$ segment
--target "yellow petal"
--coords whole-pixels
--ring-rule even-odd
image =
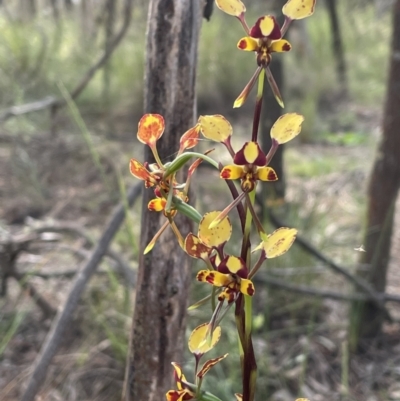
[[[233,274],[237,274],[239,271],[245,267],[244,264],[240,258],[233,256],[228,256],[228,257],[225,262],[226,264],[226,266],[229,272]]]
[[[232,231],[232,227],[229,218],[225,217],[216,227],[210,229],[209,226],[211,223],[222,212],[216,211],[205,214],[200,222],[198,231],[198,235],[200,239],[203,243],[209,247],[218,246],[229,240],[231,236]]]
[[[196,328],[191,334],[189,338],[188,344],[190,352],[196,354],[204,354],[210,350],[216,345],[220,338],[221,334],[221,327],[217,326],[214,330],[211,337],[209,330],[209,326],[210,327],[208,323],[204,323]]]
[[[268,15],[265,16],[258,19],[257,24],[256,24],[264,37],[267,37],[273,32],[277,25],[276,21],[272,16]]]
[[[260,167],[262,168],[258,168],[257,171],[256,176],[258,180],[265,181],[274,181],[278,180],[277,174],[276,174],[275,170],[270,167]]]
[[[275,139],[279,144],[282,144],[288,142],[299,134],[301,130],[301,125],[305,118],[301,115],[296,113],[288,113],[281,116],[274,124],[271,129],[271,138]]]
[[[296,238],[297,231],[298,230],[284,227],[281,227],[268,236],[266,241],[263,242],[263,248],[266,254],[266,258],[274,258],[280,256],[288,251]]]
[[[316,0],[290,0],[283,6],[282,10],[283,14],[293,20],[297,20],[305,18],[312,15],[314,11],[315,7]]]
[[[164,210],[165,207],[167,202],[164,198],[157,198],[150,200],[150,202],[148,204],[148,208],[150,211],[154,211],[159,212],[163,210]]]
[[[138,126],[138,131],[137,136],[140,142],[144,143],[151,147],[155,145],[156,141],[161,137],[164,131],[165,125],[164,120],[162,116],[158,114],[145,114],[140,120]]]
[[[238,401],[242,401],[243,399],[243,398],[242,394],[236,393],[235,392],[235,396],[237,400]]]
[[[240,292],[247,295],[252,296],[254,295],[255,291],[254,285],[253,284],[251,280],[245,279],[241,279],[240,282]]]
[[[216,0],[216,3],[217,7],[226,13],[230,15],[238,17],[244,13],[245,13],[246,9],[243,3],[239,0]]]
[[[205,116],[200,116],[198,121],[200,124],[201,131],[203,136],[214,141],[219,142],[223,142],[232,135],[232,127],[228,120],[227,120],[221,115],[209,115]]]
[[[246,147],[245,145],[243,149],[244,155],[245,160],[250,164],[254,163],[254,161],[258,158],[260,153],[260,149],[257,143],[258,142],[247,142]]]
[[[220,177],[223,179],[227,179],[232,180],[241,178],[244,173],[243,167],[242,166],[232,165],[227,165],[222,169],[220,173]]]
[[[233,281],[232,277],[230,275],[221,273],[216,271],[204,270],[200,270],[197,275],[196,278],[197,281],[204,282],[211,284],[217,287],[226,287],[230,285]]]
[[[258,42],[256,39],[249,37],[245,37],[241,39],[240,39],[237,45],[237,46],[240,50],[249,51],[256,51],[258,48]]]
[[[270,47],[270,51],[273,52],[286,52],[291,50],[291,46],[289,42],[288,41],[284,39],[280,39],[271,43]]]

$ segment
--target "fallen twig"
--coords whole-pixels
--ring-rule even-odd
[[[26,389],[20,401],[33,401],[45,378],[48,367],[62,340],[63,334],[70,322],[74,311],[83,291],[87,284],[107,250],[114,236],[120,227],[125,218],[125,206],[122,202],[112,214],[106,227],[90,259],[77,275],[75,279],[63,309],[57,315],[47,336],[40,353],[36,359],[32,376],[31,376]],[[127,202],[130,207],[139,196],[141,192],[142,184],[140,183],[130,189],[127,196]]]
[[[254,282],[260,282],[272,286],[281,288],[287,290],[323,298],[328,298],[340,301],[347,301],[368,300],[372,298],[365,294],[355,293],[357,294],[347,294],[328,290],[324,289],[317,289],[310,286],[300,285],[287,282],[273,277],[269,275],[260,275],[262,274],[254,276]],[[400,296],[390,294],[380,293],[375,295],[383,302],[393,302],[400,303]]]

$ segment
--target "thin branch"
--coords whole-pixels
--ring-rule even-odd
[[[37,233],[53,232],[60,233],[67,233],[79,236],[85,240],[85,245],[95,245],[95,240],[80,226],[75,223],[55,221],[50,222],[52,223],[47,223],[33,226],[33,230]],[[120,273],[131,286],[133,286],[135,282],[134,273],[128,264],[121,255],[109,248],[106,253],[109,258],[114,260]],[[88,253],[81,250],[71,248],[64,245],[62,246],[58,246],[70,251],[82,257],[87,258]]]
[[[33,401],[45,378],[48,367],[60,344],[64,333],[71,321],[73,313],[84,289],[107,250],[112,240],[125,218],[125,206],[122,202],[115,210],[110,217],[109,221],[90,259],[77,275],[75,279],[63,309],[58,313],[50,331],[47,336],[40,353],[36,359],[32,376],[31,376],[26,389],[22,397],[21,401]],[[142,183],[139,183],[130,189],[127,196],[127,202],[130,207],[141,194]]]
[[[348,294],[337,292],[332,291],[324,289],[317,289],[309,286],[293,284],[273,277],[268,275],[258,275],[254,277],[253,281],[263,283],[270,286],[277,287],[290,291],[295,292],[301,293],[318,297],[334,299],[334,300],[343,301],[371,300],[372,298],[364,294]],[[393,302],[400,303],[400,296],[390,294],[382,293],[377,293],[376,296],[383,302]]]
[[[20,273],[14,269],[14,270],[10,272],[9,276],[14,278],[20,285],[23,289],[27,291],[32,298],[36,304],[43,312],[46,317],[51,317],[56,316],[57,310],[50,305],[38,292],[31,284],[27,282],[25,275]]]
[[[124,279],[124,284],[128,286],[133,288],[135,284],[136,280],[136,273],[129,265],[121,255],[114,251],[109,249],[105,255],[115,262],[116,270]],[[25,276],[32,276],[39,277],[44,279],[57,278],[61,277],[70,278],[75,276],[79,271],[79,269],[68,269],[70,270],[58,271],[53,271],[50,273],[44,273],[40,271],[35,270],[31,270],[24,273]],[[83,249],[77,249],[67,245],[63,244],[56,245],[56,249],[61,250],[67,251],[72,253],[76,256],[83,259],[88,260],[91,256],[91,252],[87,250]],[[106,271],[98,271],[95,273],[102,274],[106,274]]]
[[[76,99],[86,87],[95,74],[97,70],[101,68],[108,60],[121,41],[128,29],[131,20],[132,0],[125,0],[125,4],[123,12],[123,23],[119,31],[111,41],[107,49],[87,71],[75,87],[70,93],[72,99]],[[53,111],[66,105],[66,100],[63,98],[58,98],[53,96],[49,96],[45,98],[31,103],[23,105],[10,107],[0,112],[0,122],[6,121],[10,118],[32,112],[37,111],[44,110],[51,107]]]
[[[305,250],[311,254],[324,263],[333,270],[344,277],[350,282],[354,284],[357,288],[361,290],[368,295],[371,301],[382,310],[385,315],[385,317],[388,321],[392,322],[393,320],[386,308],[383,301],[379,296],[372,288],[369,284],[362,279],[351,274],[346,268],[341,266],[332,260],[328,258],[323,254],[315,247],[305,239],[299,235],[297,235],[295,243],[301,246]],[[269,216],[271,221],[273,225],[277,227],[286,226],[282,221],[269,210]]]

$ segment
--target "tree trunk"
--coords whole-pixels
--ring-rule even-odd
[[[143,255],[143,250],[165,221],[163,214],[147,211],[148,201],[155,196],[149,189],[143,197],[142,227],[138,279],[125,384],[124,400],[157,401],[164,399],[166,391],[171,388],[173,375],[171,361],[182,362],[189,281],[189,261],[178,245],[175,237],[169,227],[148,255]],[[191,0],[151,0],[149,4],[145,85],[145,112],[163,114],[166,124],[166,131],[157,146],[161,159],[167,161],[178,149],[180,136],[190,127],[194,125],[195,109],[195,84],[198,38],[201,20],[201,11],[200,2]],[[191,222],[179,215],[176,220],[183,236],[191,230]],[[144,159],[151,162],[153,158],[147,146]]]
[[[362,254],[361,264],[369,266],[367,278],[373,288],[379,292],[385,292],[387,271],[390,255],[390,250],[393,222],[394,207],[400,184],[400,137],[399,133],[400,121],[400,16],[400,0],[396,0],[394,10],[391,66],[388,81],[386,102],[384,112],[383,133],[378,152],[371,175],[368,193],[367,227],[364,242],[366,252]],[[371,302],[357,302],[352,305],[351,324],[351,337],[353,349],[360,348],[363,340],[376,337],[380,332],[384,317],[381,310]]]
[[[343,96],[347,99],[348,93],[347,66],[345,59],[345,55],[344,51],[342,38],[339,18],[338,17],[337,6],[338,0],[327,0],[327,4],[330,22],[331,26],[332,38],[332,47],[333,53],[335,60],[336,65],[337,77],[339,81],[339,87]]]
[[[59,5],[57,0],[50,0],[50,4],[52,9],[53,16],[56,22],[58,22],[60,18],[60,14]]]

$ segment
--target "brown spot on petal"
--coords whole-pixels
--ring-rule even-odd
[[[286,43],[282,46],[282,50],[285,51],[290,51],[291,49],[291,47],[289,43]]]
[[[251,284],[249,284],[247,288],[247,293],[248,295],[253,296],[255,292],[254,286]]]
[[[271,170],[268,174],[268,181],[277,181],[278,179],[276,172],[273,170]]]
[[[220,177],[224,179],[229,179],[231,175],[231,169],[227,168],[226,168],[220,173]]]
[[[238,44],[238,48],[243,50],[244,49],[248,48],[247,47],[247,45],[246,40],[242,39]]]
[[[210,272],[206,277],[207,278],[205,278],[208,283],[213,284],[214,282],[215,274]]]

